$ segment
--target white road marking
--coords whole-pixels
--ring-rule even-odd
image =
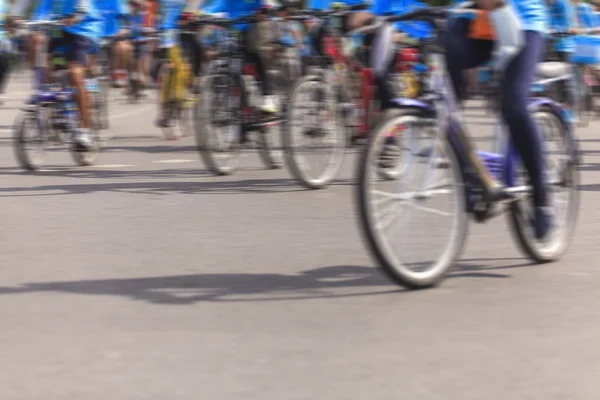
[[[123,168],[134,167],[134,165],[122,164],[109,164],[105,165],[97,165],[91,166],[94,168]]]
[[[151,161],[154,163],[187,163],[196,161],[197,160],[187,159],[169,159],[165,160],[159,160]]]

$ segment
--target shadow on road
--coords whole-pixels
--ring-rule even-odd
[[[200,302],[237,302],[299,300],[326,298],[343,298],[410,292],[394,285],[375,267],[347,266],[332,266],[308,270],[295,275],[277,274],[250,274],[244,273],[200,274],[120,279],[30,283],[14,288],[0,286],[0,295],[21,294],[45,292],[55,292],[75,294],[120,296],[156,304],[177,305],[185,305]],[[509,275],[489,271],[523,267],[530,265],[518,259],[461,260],[448,278],[509,278]],[[479,266],[489,261],[507,263],[507,265],[486,268]]]
[[[46,292],[57,292],[77,294],[121,296],[152,303],[174,305],[183,305],[201,302],[222,302],[296,300],[320,298],[363,296],[399,292],[374,268],[351,266],[336,266],[313,269],[296,275],[272,274],[201,274],[125,279],[38,283],[31,283],[19,288],[0,288],[0,294],[16,294]],[[382,286],[389,289],[378,290],[368,289]]]
[[[189,152],[196,153],[196,145],[176,146],[165,144],[163,145],[153,145],[149,146],[147,145],[133,146],[129,145],[125,146],[112,145],[108,146],[102,148],[102,151],[108,153],[117,151],[122,152],[127,152],[155,154],[172,153]]]
[[[129,182],[61,184],[23,187],[10,187],[0,188],[0,197],[26,197],[57,196],[77,194],[85,194],[99,192],[113,192],[150,195],[185,194],[214,194],[237,193],[249,194],[256,193],[265,193],[296,192],[307,191],[291,179],[255,179],[227,180],[193,181]],[[349,184],[345,181],[337,181],[336,185]],[[130,172],[123,174],[131,178]],[[153,174],[145,170],[144,174]],[[181,170],[176,173],[181,174]]]

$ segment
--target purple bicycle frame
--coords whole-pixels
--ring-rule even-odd
[[[393,101],[397,107],[417,109],[426,115],[432,115],[437,121],[436,125],[446,129],[446,138],[455,153],[460,166],[465,183],[468,207],[470,212],[472,201],[472,190],[479,186],[479,180],[471,166],[467,151],[459,136],[459,129],[463,129],[458,106],[451,86],[449,82],[444,63],[441,55],[436,54],[434,60],[436,74],[430,77],[429,92],[442,95],[438,101],[433,102],[404,98],[398,98]],[[520,157],[509,136],[502,153],[495,153],[480,151],[476,152],[492,176],[509,188],[515,188],[516,182],[516,174]],[[534,97],[529,99],[528,110],[533,111],[541,107],[546,106],[556,111],[557,115],[561,115],[560,106],[550,99]]]

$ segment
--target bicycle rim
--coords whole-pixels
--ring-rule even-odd
[[[445,143],[441,144],[431,138],[412,150],[415,154],[421,154],[428,147],[435,149],[426,156],[415,157],[408,172],[394,180],[379,178],[380,158],[390,133],[400,126],[406,127],[410,125],[419,125],[419,118],[411,115],[404,115],[390,119],[374,131],[358,164],[358,182],[356,193],[360,229],[366,241],[367,247],[387,276],[402,286],[415,289],[433,286],[442,280],[462,249],[468,226],[468,218],[465,212],[465,194],[461,170],[453,149]],[[444,206],[444,202],[436,201],[436,197],[448,197],[450,206]],[[449,226],[445,228],[435,228],[437,219]],[[428,187],[423,188],[424,182],[429,182]],[[413,224],[408,224],[412,220],[418,220]],[[406,226],[400,227],[398,222]]]

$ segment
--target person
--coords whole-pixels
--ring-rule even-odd
[[[190,65],[193,76],[197,81],[202,72],[203,60],[205,56],[205,51],[202,44],[200,33],[200,27],[195,27],[194,29],[190,28],[184,30],[180,32],[180,41],[185,55],[185,59],[190,61]],[[193,20],[193,19],[202,12],[196,9],[195,12],[186,14],[183,17],[182,23],[184,24]]]
[[[9,17],[10,6],[4,0],[0,0],[0,105],[5,101],[5,91],[10,71],[10,45],[11,43],[9,39],[7,30],[5,30],[5,26],[9,28],[13,21]]]
[[[131,44],[128,37],[128,31],[126,28],[126,23],[129,16],[129,9],[125,0],[94,0],[104,20],[104,27],[101,38],[113,38],[112,50],[110,53],[113,83],[113,87],[123,87],[126,85],[127,67],[132,61],[133,57]],[[99,52],[99,46],[94,46],[91,50],[90,62],[92,69],[95,69],[97,56]]]
[[[503,118],[509,129],[511,138],[523,161],[533,186],[533,218],[532,222],[536,238],[542,241],[551,231],[553,220],[552,206],[544,171],[544,162],[541,139],[536,125],[528,111],[528,101],[531,85],[535,76],[537,64],[541,59],[544,48],[544,37],[548,30],[547,7],[544,0],[515,0],[511,3],[507,3],[503,0],[476,0],[477,7],[489,11],[490,21],[495,28],[497,49],[500,51],[497,66],[503,70],[501,110]],[[446,48],[446,65],[458,100],[465,99],[465,85],[463,71],[483,64],[492,58],[495,43],[491,41],[473,40],[469,38],[469,20],[464,18],[451,19],[444,37]],[[484,179],[485,187],[492,192],[502,189],[501,185],[492,178],[478,159],[473,149],[469,149],[473,165]]]
[[[38,31],[33,30],[28,32],[24,39],[25,49],[29,66],[34,73],[34,89],[38,89],[43,80],[45,72],[45,58],[47,39],[43,33]],[[37,9],[37,4],[36,0],[16,0],[13,3],[10,13],[13,24],[18,24],[23,20],[25,13],[32,9]]]
[[[253,64],[255,67],[259,82],[258,82],[263,101],[259,108],[263,112],[269,114],[277,113],[279,110],[277,98],[273,94],[273,89],[270,81],[269,83],[265,62],[272,48],[272,44],[275,39],[277,30],[274,21],[270,18],[269,11],[269,7],[261,0],[247,0],[243,1],[235,0],[217,0],[203,10],[208,13],[223,13],[230,18],[235,19],[251,15],[255,16],[255,21],[249,24],[238,24],[235,28],[241,32],[244,44],[243,49],[246,62]]]
[[[129,15],[127,23],[129,30],[129,34],[133,41],[132,45],[133,57],[129,59],[129,70],[139,75],[138,80],[142,88],[147,86],[150,82],[149,73],[151,50],[150,42],[144,40],[145,25],[148,17],[150,5],[144,0],[130,0],[129,5]]]
[[[284,3],[277,11],[278,20],[277,21],[278,31],[277,35],[280,42],[286,47],[281,51],[289,66],[285,73],[293,80],[300,76],[301,70],[300,57],[304,52],[304,43],[302,31],[302,28],[299,23],[290,19],[292,12],[292,7]]]
[[[587,35],[600,33],[600,29],[598,26],[596,16],[591,5],[578,0],[572,0],[571,4],[574,9],[575,21],[575,27],[571,29],[571,33]],[[578,82],[580,86],[585,84],[583,77],[588,74],[595,75],[597,79],[600,78],[600,74],[598,74],[594,65],[584,65],[580,68],[577,68]],[[578,94],[581,99],[581,88],[578,86]]]
[[[254,15],[257,17],[255,22],[244,28],[245,56],[248,62],[252,63],[255,67],[259,81],[259,85],[263,98],[263,102],[261,106],[261,110],[266,113],[278,113],[277,99],[273,94],[272,84],[268,79],[267,70],[267,66],[272,59],[272,55],[274,48],[274,44],[277,40],[278,28],[276,22],[269,16],[269,7],[261,6],[259,1],[258,4],[260,6],[254,9]]]
[[[103,29],[103,20],[93,0],[66,0],[62,1],[50,0],[40,0],[34,12],[33,20],[47,20],[52,17],[62,20],[65,26],[59,29],[54,29],[48,45],[48,52],[50,56],[59,49],[66,49],[65,57],[67,62],[69,80],[76,90],[76,100],[81,117],[80,126],[74,137],[75,149],[81,151],[90,150],[93,146],[93,141],[90,134],[90,129],[92,128],[91,99],[87,92],[85,85],[85,78],[88,67],[88,54],[91,47],[98,45]],[[50,61],[46,59],[46,70]]]
[[[174,68],[175,90],[175,96],[181,100],[185,100],[185,87],[190,85],[188,71],[189,73],[189,65],[183,57],[179,33],[180,32],[179,25],[183,14],[190,13],[194,14],[198,7],[199,0],[159,0],[160,10],[159,14],[160,16],[159,28],[162,32],[162,36],[160,46],[161,59],[166,60],[166,64],[158,66],[159,71],[165,68]],[[170,87],[166,82],[159,81],[159,89],[160,93],[158,107],[158,117],[155,122],[158,127],[168,127],[170,123],[166,110]],[[177,139],[176,137],[166,138],[172,140]],[[159,72],[158,76],[163,75]]]

